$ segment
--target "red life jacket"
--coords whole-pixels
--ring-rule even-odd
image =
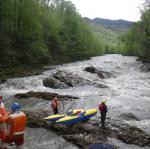
[[[52,100],[52,104],[51,105],[53,109],[56,109],[57,108],[59,104],[58,101],[54,100]]]
[[[8,128],[9,130],[6,142],[13,142],[15,136],[22,135],[24,135],[24,133],[26,126],[26,116],[23,112],[19,112],[17,113],[12,114],[9,116],[8,123]]]
[[[106,106],[105,104],[104,104],[100,104],[99,107],[100,112],[107,112],[106,109],[107,111]]]

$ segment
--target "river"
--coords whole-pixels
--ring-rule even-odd
[[[17,93],[24,93],[30,91],[43,91],[54,92],[65,95],[65,94],[69,95],[78,96],[80,99],[67,103],[62,103],[61,112],[65,112],[70,109],[79,108],[83,108],[87,109],[92,108],[98,108],[98,104],[100,103],[103,98],[107,99],[108,111],[109,111],[107,116],[113,119],[118,119],[135,126],[140,128],[150,134],[150,81],[150,72],[143,72],[139,69],[142,65],[141,61],[137,61],[137,57],[130,57],[119,55],[103,55],[105,56],[94,57],[89,60],[82,61],[61,65],[54,66],[50,66],[40,75],[25,77],[8,79],[5,83],[0,85],[0,93],[4,98],[4,102],[8,110],[10,106],[14,101],[21,102],[22,108],[31,110],[49,110],[49,101],[38,99],[34,100],[34,98],[26,99],[15,99],[13,96]],[[77,147],[66,141],[60,136],[59,136],[53,132],[47,131],[42,128],[27,128],[25,136],[25,143],[24,148],[27,149],[77,149]],[[61,70],[75,74],[83,78],[90,80],[94,82],[101,83],[108,86],[108,88],[98,88],[94,86],[71,87],[67,89],[55,89],[44,87],[41,81],[59,70]],[[100,68],[104,71],[110,72],[114,76],[107,79],[102,79],[97,76],[97,74],[93,74],[82,70],[87,66],[92,66]],[[133,145],[127,145],[120,141],[112,138],[110,138],[110,142],[114,143],[122,149],[128,148],[129,149],[139,149],[144,148]],[[92,119],[99,119],[99,114]],[[149,149],[145,147],[144,149]]]

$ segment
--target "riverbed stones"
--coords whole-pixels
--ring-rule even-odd
[[[43,85],[46,87],[50,87],[55,89],[60,88],[58,89],[68,88],[68,85],[63,82],[62,82],[55,78],[45,78],[47,79],[43,80]]]
[[[128,129],[124,130],[124,129],[118,134],[118,138],[124,142],[128,144],[133,144],[141,146],[150,146],[150,136],[144,133],[143,132],[141,129],[134,127],[128,127]]]

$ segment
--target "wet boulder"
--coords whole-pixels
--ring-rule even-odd
[[[134,120],[138,121],[139,120],[134,114],[130,113],[122,113],[124,114],[120,114],[120,118],[124,120]]]
[[[60,89],[64,88],[73,87],[83,86],[90,85],[94,85],[96,87],[103,88],[107,88],[107,86],[99,83],[93,82],[87,79],[82,78],[75,74],[70,73],[62,71],[59,71],[57,72],[52,76],[43,80],[43,85],[47,87],[53,88],[57,89],[55,88],[60,88]]]
[[[56,89],[57,89],[60,88],[58,89],[68,88],[68,84],[67,86],[64,82],[59,81],[58,79],[52,78],[45,78],[47,79],[43,80],[43,85],[46,87],[50,87]]]
[[[47,87],[56,88],[61,88],[59,89],[64,88],[73,87],[80,86],[89,85],[93,85],[94,83],[86,79],[84,79],[78,76],[71,73],[66,72],[62,71],[60,71],[56,72],[52,77],[47,78],[44,80],[43,81],[43,85]]]
[[[107,88],[109,87],[105,85],[100,83],[98,83],[94,85],[95,87],[100,88]]]
[[[38,127],[44,128],[48,128],[48,123],[43,119],[51,114],[50,113],[49,111],[37,111],[35,112],[27,110],[29,111],[25,110],[23,110],[23,112],[25,112],[27,116],[28,120],[27,118],[27,126],[29,126],[31,128],[40,128]]]
[[[144,64],[140,66],[140,70],[144,72],[149,72],[150,70],[150,62],[148,63],[142,63]]]
[[[98,70],[94,67],[92,66],[88,66],[90,67],[87,67],[83,70],[91,73],[97,73]]]
[[[6,82],[6,79],[0,79],[0,84],[2,84]]]
[[[53,77],[57,79],[62,82],[63,82],[70,87],[80,86],[89,85],[93,85],[94,83],[86,79],[82,78],[77,75],[74,75],[74,74],[62,71],[57,71],[59,72],[55,73]]]
[[[104,71],[99,68],[96,68],[92,66],[88,66],[90,67],[87,67],[83,70],[91,73],[94,73],[98,75],[101,79],[104,79],[109,78],[114,76],[109,72]]]
[[[78,97],[67,95],[61,95],[56,93],[50,92],[36,92],[30,91],[26,93],[20,93],[15,95],[16,98],[29,98],[33,97],[38,98],[42,98],[46,100],[51,100],[55,97],[56,97],[60,100],[67,100],[78,99]]]
[[[146,134],[140,129],[136,127],[129,127],[128,129],[124,130],[123,130],[118,134],[118,138],[124,142],[128,144],[133,144],[141,146],[149,146],[150,148],[150,136]]]

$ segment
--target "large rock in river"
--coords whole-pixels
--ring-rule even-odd
[[[104,71],[99,68],[96,68],[92,66],[88,66],[90,67],[87,67],[83,70],[91,73],[94,73],[98,75],[101,79],[104,79],[109,78],[114,76],[109,72]]]
[[[58,71],[53,77],[57,79],[62,82],[63,82],[70,87],[81,86],[87,85],[91,85],[94,84],[94,83],[86,79],[80,77],[71,73],[66,72],[62,71]]]
[[[6,83],[6,79],[0,79],[0,84],[4,83],[5,81]]]
[[[102,84],[93,82],[89,80],[82,78],[77,75],[70,73],[62,71],[59,71],[57,72],[52,76],[43,80],[43,85],[47,87],[54,88],[61,88],[59,89],[63,88],[72,87],[83,86],[90,85],[94,85],[100,88],[107,88],[107,86]]]
[[[141,65],[140,70],[144,72],[149,72],[150,70],[150,62],[148,63],[143,63],[143,65]]]
[[[47,79],[43,80],[43,85],[46,87],[50,87],[55,89],[60,88],[58,89],[68,88],[68,85],[63,82],[62,82],[55,78],[45,78]]]

